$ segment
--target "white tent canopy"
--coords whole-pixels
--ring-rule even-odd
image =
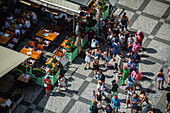
[[[27,59],[29,58],[29,56],[22,54],[10,49],[0,46],[0,78],[16,67]]]
[[[59,10],[63,12],[67,13],[71,15],[77,15],[81,12],[79,11],[80,5],[76,4],[75,3],[64,0],[29,0],[31,1],[38,4],[43,5],[46,7],[47,7]]]

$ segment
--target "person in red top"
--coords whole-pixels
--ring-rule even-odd
[[[139,29],[135,34],[135,36],[138,41],[140,45],[141,47],[142,45],[142,41],[143,43],[144,36],[143,31],[142,33]]]
[[[132,70],[131,77],[133,77],[135,81],[134,88],[135,86],[135,91],[136,89],[136,84],[140,85],[138,86],[141,87],[140,81],[142,77],[141,72],[139,72],[136,68],[133,72]]]
[[[50,77],[48,77],[45,79],[46,85],[47,83],[46,92],[46,97],[48,95],[51,85],[51,81]]]

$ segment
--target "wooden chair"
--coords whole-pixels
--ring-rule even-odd
[[[35,42],[33,41],[29,41],[28,44],[27,44],[23,47],[34,50],[35,48]]]
[[[32,39],[40,43],[41,43],[43,39],[39,37],[35,36],[33,36]]]
[[[41,53],[44,51],[44,46],[40,44],[37,44],[37,47],[35,51]]]

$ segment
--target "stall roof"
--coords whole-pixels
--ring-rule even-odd
[[[64,0],[29,0],[33,2],[44,6],[47,7],[59,10],[63,12],[67,13],[71,15],[77,15],[81,12],[79,11],[80,5],[76,4],[75,3]]]
[[[29,58],[29,56],[22,54],[10,49],[0,46],[0,78],[10,71],[16,67],[24,61]]]

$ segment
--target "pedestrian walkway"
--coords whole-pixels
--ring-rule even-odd
[[[170,91],[170,88],[166,85],[165,90],[157,91],[156,73],[163,67],[166,78],[167,80],[167,69],[170,65],[170,35],[169,31],[170,27],[170,14],[169,16],[170,8],[170,0],[119,0],[116,5],[117,9],[114,14],[118,16],[124,8],[130,21],[129,30],[134,34],[137,30],[141,30],[145,36],[143,47],[147,49],[139,54],[142,56],[141,61],[139,65],[139,69],[142,74],[142,87],[147,93],[149,98],[153,103],[152,107],[157,109],[157,113],[165,112],[165,96],[166,92]],[[93,94],[93,90],[97,88],[97,81],[98,80],[94,79],[93,70],[84,70],[84,66],[85,50],[87,48],[86,45],[82,52],[74,61],[69,67],[68,71],[65,74],[67,86],[68,87],[67,91],[56,92],[57,88],[56,85],[53,89],[49,97],[44,98],[45,91],[42,87],[36,86],[34,89],[30,87],[26,88],[24,93],[25,97],[21,104],[16,108],[15,113],[77,113],[88,113],[90,101],[94,99]],[[108,70],[103,72],[106,76],[106,84],[107,88],[111,88],[111,80],[115,79],[120,87],[119,90],[119,96],[121,103],[120,112],[130,113],[130,109],[125,109],[126,104],[125,99],[126,94],[124,92],[125,86],[120,86],[121,81],[117,79],[113,73],[113,68],[114,62],[110,61]],[[102,104],[104,108],[110,100],[104,100]],[[100,45],[102,52],[106,47],[101,42]],[[105,62],[101,59],[100,64],[103,64],[101,69],[104,69]],[[110,98],[110,95],[107,91],[105,94]],[[139,87],[137,87],[137,93],[139,93]],[[103,111],[99,109],[99,113],[103,113]],[[123,53],[127,53],[124,50]]]

